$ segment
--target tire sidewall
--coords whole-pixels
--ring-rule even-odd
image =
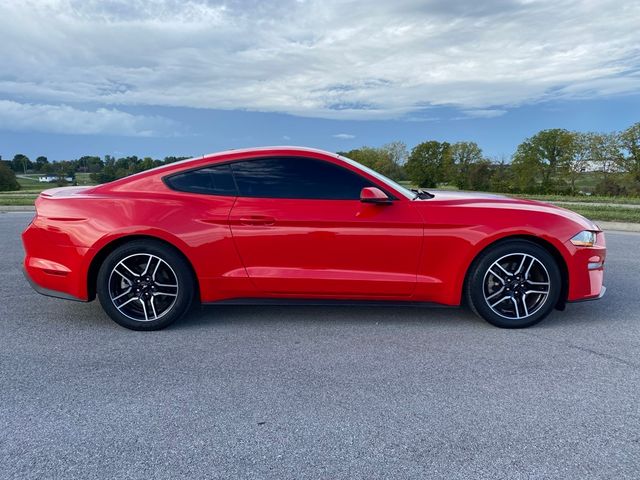
[[[145,331],[163,329],[184,315],[189,309],[194,297],[194,288],[195,284],[190,266],[182,256],[172,248],[154,240],[135,240],[117,248],[106,257],[98,272],[96,286],[97,295],[103,308],[110,318],[120,325],[133,330]],[[120,261],[128,256],[143,253],[157,256],[169,264],[177,278],[179,287],[176,301],[169,311],[156,320],[146,321],[137,321],[130,318],[119,311],[110,299],[109,288],[109,280],[112,270]]]
[[[468,299],[474,311],[480,316],[493,325],[503,328],[524,328],[538,323],[551,313],[558,301],[562,290],[562,278],[560,270],[554,257],[544,248],[534,243],[524,240],[512,240],[503,242],[487,250],[474,262],[468,280],[467,287]],[[539,310],[529,317],[517,320],[504,318],[493,311],[486,302],[483,291],[485,274],[494,262],[504,256],[513,253],[523,253],[531,255],[538,259],[546,269],[550,279],[549,292],[544,304]]]

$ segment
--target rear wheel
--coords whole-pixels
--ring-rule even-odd
[[[194,288],[195,284],[191,270],[185,259],[173,249],[157,241],[149,240],[136,240],[119,247],[109,254],[99,269],[97,280],[97,292],[102,307],[111,318],[120,325],[133,330],[157,330],[165,327],[181,317],[188,311],[194,296]]]
[[[523,240],[513,240],[501,243],[482,253],[472,265],[467,281],[466,290],[467,300],[473,311],[493,325],[503,328],[523,328],[536,324],[549,315],[557,303],[562,289],[560,270],[553,256],[544,248],[534,243]]]

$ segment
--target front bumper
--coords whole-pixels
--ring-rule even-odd
[[[602,286],[599,295],[595,297],[581,298],[583,299],[574,300],[570,300],[569,303],[576,303],[592,301],[599,300],[605,296],[606,290],[607,290],[605,286]]]
[[[567,262],[569,278],[569,286],[567,300],[569,302],[575,302],[600,299],[604,296],[606,289],[603,284],[606,253],[605,237],[603,232],[597,232],[596,244],[592,247],[577,247],[568,241],[566,245],[571,255]]]

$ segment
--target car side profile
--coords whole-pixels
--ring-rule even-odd
[[[121,326],[137,330],[162,329],[187,313],[192,303],[243,303],[304,302],[468,305],[475,313],[497,327],[520,328],[536,324],[556,308],[562,310],[568,302],[596,299],[604,295],[603,276],[606,251],[604,234],[597,225],[574,212],[540,202],[488,194],[409,190],[372,170],[339,155],[318,150],[292,147],[272,147],[229,151],[173,163],[98,186],[54,188],[43,192],[36,201],[36,215],[22,235],[25,249],[24,272],[35,290],[46,295],[82,301],[98,298],[106,313]]]

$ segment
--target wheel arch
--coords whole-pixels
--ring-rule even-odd
[[[87,271],[87,292],[89,301],[94,300],[96,296],[97,278],[100,267],[109,254],[119,247],[135,240],[151,240],[155,242],[160,243],[176,252],[185,260],[191,271],[196,287],[196,301],[200,301],[200,283],[194,267],[187,255],[178,247],[165,239],[153,235],[143,234],[132,234],[118,237],[108,242],[100,248],[91,261]]]
[[[567,301],[569,290],[569,275],[568,266],[565,259],[557,247],[550,242],[537,236],[524,234],[517,234],[503,237],[495,240],[484,246],[481,250],[477,252],[468,266],[465,273],[462,291],[462,299],[466,298],[466,291],[468,287],[468,278],[475,264],[482,255],[488,250],[504,243],[515,240],[521,240],[528,241],[545,249],[555,260],[559,268],[562,282],[560,296],[555,308],[560,310],[564,310]]]

